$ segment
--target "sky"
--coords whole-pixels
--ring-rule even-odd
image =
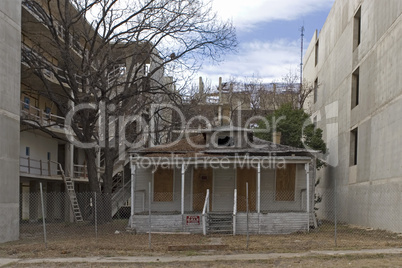
[[[251,77],[255,77],[266,83],[280,82],[284,76],[291,72],[299,75],[300,69],[301,45],[301,35],[300,28],[304,25],[305,30],[303,55],[309,44],[316,29],[319,31],[323,25],[335,0],[217,0],[213,0],[213,7],[221,18],[225,20],[229,19],[233,21],[236,31],[238,42],[237,52],[224,55],[222,63],[215,63],[205,62],[196,76],[202,76],[204,81],[209,80],[212,85],[216,85],[220,76],[225,81],[232,79],[243,81]]]

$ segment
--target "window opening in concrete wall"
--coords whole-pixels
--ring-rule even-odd
[[[358,67],[352,75],[352,83],[351,108],[352,109],[358,105],[359,103],[359,88],[360,84],[359,73],[359,69]]]
[[[361,40],[361,6],[356,13],[354,17],[353,32],[353,50],[357,48],[360,44]]]
[[[314,82],[314,102],[315,104],[317,100],[318,88],[318,78],[316,78],[316,80]]]
[[[354,128],[350,133],[350,166],[352,166],[357,165],[358,155],[358,128]]]
[[[319,55],[319,40],[317,40],[315,47],[315,67],[318,63]]]

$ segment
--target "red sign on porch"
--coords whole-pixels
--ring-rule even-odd
[[[187,216],[186,219],[186,225],[200,225],[200,216]]]

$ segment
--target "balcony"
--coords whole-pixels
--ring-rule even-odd
[[[35,159],[28,157],[24,157],[20,156],[20,174],[23,175],[21,174],[29,175],[35,177],[49,177],[53,179],[62,179],[61,175],[61,171],[59,169],[59,163],[49,160],[41,160]]]
[[[40,126],[51,127],[56,127],[60,129],[64,129],[64,124],[65,118],[51,113],[50,112],[48,113],[40,109],[22,101],[21,102],[21,118],[24,120],[29,121]]]

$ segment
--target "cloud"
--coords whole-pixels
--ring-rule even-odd
[[[250,30],[257,24],[263,22],[268,22],[276,20],[295,20],[317,10],[326,9],[332,6],[335,0],[253,0],[249,1],[239,0],[215,0],[213,3],[213,7],[223,19],[232,19],[236,27],[240,31],[245,31]]]
[[[240,80],[249,77],[256,77],[267,83],[274,81],[281,81],[282,78],[291,71],[298,71],[298,66],[294,64],[300,61],[299,49],[299,43],[295,41],[289,41],[284,39],[266,42],[258,41],[248,42],[240,44],[239,53],[234,55],[227,55],[226,60],[218,65],[204,65],[199,75],[207,78],[211,81],[213,85],[217,84],[219,77],[223,77],[223,80],[226,81],[234,77]]]

